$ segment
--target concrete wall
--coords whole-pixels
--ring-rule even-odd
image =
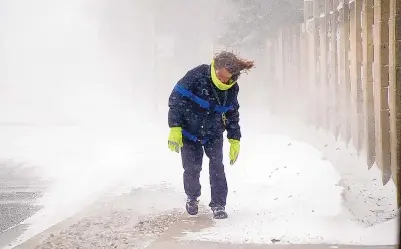
[[[284,116],[295,117],[309,124],[333,134],[336,138],[354,147],[364,157],[369,168],[375,165],[382,170],[382,181],[384,185],[392,179],[396,184],[400,184],[399,173],[401,158],[401,92],[400,86],[401,68],[401,1],[394,0],[305,0],[304,12],[305,23],[290,27],[283,27],[267,41],[268,57],[272,58],[267,66],[272,84],[268,85],[268,91],[272,93],[269,97],[269,105],[274,113]]]

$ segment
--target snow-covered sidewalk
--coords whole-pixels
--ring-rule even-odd
[[[101,249],[118,248],[146,248],[149,244],[155,240],[173,224],[177,221],[182,212],[174,203],[180,203],[182,197],[170,189],[136,189],[129,193],[122,195],[105,195],[99,200],[75,215],[54,226],[20,245],[16,248],[60,249],[75,248],[97,248]]]
[[[229,221],[213,220],[209,210],[202,205],[199,215],[190,217],[184,213],[180,205],[184,199],[181,194],[166,186],[160,186],[155,188],[133,189],[131,193],[120,195],[106,195],[83,211],[38,235],[17,247],[17,249],[38,249],[97,248],[101,249],[112,248],[127,249],[138,248],[157,249],[184,248],[193,249],[197,248],[258,249],[285,243],[273,235],[261,235],[266,243],[255,243],[250,236],[248,241],[229,240],[225,241],[213,239],[188,239],[188,234],[198,235],[204,231],[221,228],[229,223],[236,225],[236,219]],[[329,243],[312,243],[317,248],[329,248]],[[225,227],[231,233],[235,230],[241,231],[242,227],[235,227],[231,228]],[[308,242],[300,245],[292,244],[292,248],[303,248],[302,245],[307,246]],[[345,248],[350,246],[339,245],[330,248]],[[392,248],[391,246],[385,247],[381,246],[376,248]],[[260,223],[265,222],[260,219]]]
[[[189,218],[196,229],[182,229],[178,238],[181,243],[194,243],[277,244],[343,244],[366,245],[391,245],[397,243],[396,236],[397,227],[394,219],[377,227],[367,228],[355,220],[343,203],[343,188],[340,184],[341,177],[330,162],[324,159],[321,153],[308,144],[292,140],[286,136],[269,134],[253,136],[249,134],[242,141],[242,148],[239,160],[234,166],[226,166],[229,187],[228,208],[229,220],[212,221],[208,208],[204,208],[204,216]],[[31,248],[59,248],[75,246],[82,248],[112,248],[111,244],[120,248],[144,248],[148,246],[172,227],[183,222],[185,197],[182,187],[182,169],[179,155],[169,151],[164,144],[155,144],[149,139],[149,144],[143,143],[142,153],[136,153],[133,167],[117,164],[108,166],[104,163],[97,171],[93,169],[76,177],[72,175],[58,182],[42,201],[45,206],[41,212],[25,222],[31,228],[18,240],[22,242],[27,240]],[[201,178],[202,186],[201,206],[207,207],[210,196],[208,173],[208,161],[205,157]],[[28,240],[47,228],[60,222],[62,229],[58,232],[41,234],[42,240]],[[105,154],[98,154],[97,162],[105,155],[111,164],[113,150]],[[129,155],[121,152],[117,162],[124,162],[124,156]],[[89,204],[98,197],[102,197],[94,204]],[[227,142],[224,151],[228,155]],[[67,217],[73,217],[67,221],[63,221]],[[63,196],[69,200],[63,202]],[[82,184],[73,186],[78,181]],[[86,206],[86,211],[79,213]],[[120,145],[115,148],[124,148]]]

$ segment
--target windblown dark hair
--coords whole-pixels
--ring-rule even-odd
[[[224,52],[217,53],[214,57],[215,68],[217,69],[221,68],[225,68],[233,75],[231,79],[236,82],[243,71],[247,71],[254,67],[254,61],[249,61],[241,58],[234,54],[234,53],[226,51],[222,51]]]

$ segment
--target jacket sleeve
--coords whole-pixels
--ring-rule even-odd
[[[183,114],[188,106],[188,99],[177,92],[174,89],[169,96],[168,104],[169,108],[168,117],[168,123],[169,127],[182,127],[184,122]],[[176,84],[192,92],[193,87],[199,77],[199,67],[192,69],[185,74],[183,78],[182,77]]]
[[[227,138],[230,139],[234,139],[240,141],[241,135],[241,131],[239,123],[240,119],[239,110],[240,107],[237,96],[238,96],[238,92],[239,88],[237,88],[234,94],[234,99],[232,104],[233,106],[232,110],[231,110],[226,113],[227,123],[226,127],[227,133]]]

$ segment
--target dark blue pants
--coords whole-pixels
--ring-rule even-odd
[[[211,201],[209,205],[210,207],[221,206],[225,207],[226,203],[228,189],[223,162],[223,137],[211,140],[210,139],[207,143],[203,145],[199,142],[194,142],[183,138],[183,146],[181,150],[181,154],[184,171],[183,176],[184,186],[185,192],[189,198],[197,199],[201,194],[200,173],[202,169],[203,155],[206,154],[210,161],[209,166],[209,175],[211,190]]]

